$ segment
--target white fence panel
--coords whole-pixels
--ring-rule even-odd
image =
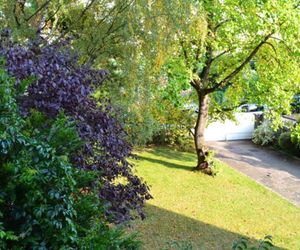
[[[209,125],[206,129],[205,132],[205,140],[208,141],[236,140],[247,139],[251,139],[254,130],[255,122],[255,118],[254,113],[237,113],[235,114],[236,120],[236,122],[229,120],[227,120],[223,122],[214,122],[210,124]]]

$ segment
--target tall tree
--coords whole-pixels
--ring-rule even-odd
[[[109,80],[98,91],[97,96],[109,96],[114,106],[118,106],[122,110],[120,118],[127,123],[125,128],[135,143],[143,143],[150,139],[155,130],[153,126],[155,122],[149,106],[154,104],[153,82],[155,81],[155,75],[163,61],[163,52],[166,45],[160,42],[168,40],[162,38],[165,34],[162,29],[154,29],[162,14],[160,10],[163,1],[150,2],[145,0],[75,0],[28,0],[20,1],[0,0],[0,19],[3,26],[12,29],[15,37],[19,40],[23,41],[30,37],[41,36],[53,44],[69,39],[73,49],[80,52],[80,63],[91,63],[94,68],[105,68],[110,71]]]
[[[190,85],[197,95],[199,111],[195,127],[194,137],[195,147],[198,159],[196,169],[209,174],[213,173],[207,159],[208,150],[205,146],[204,133],[209,114],[210,98],[216,92],[226,90],[227,99],[226,103],[227,107],[242,100],[250,100],[269,105],[272,109],[271,114],[279,113],[288,109],[293,90],[299,83],[299,38],[300,34],[299,27],[300,14],[299,5],[294,1],[263,1],[213,0],[211,1],[194,1],[187,7],[191,9],[192,16],[187,17],[187,25],[180,27],[176,30],[179,47],[178,55],[184,58],[186,67],[190,73]]]

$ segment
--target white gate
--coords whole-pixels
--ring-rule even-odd
[[[251,139],[254,130],[255,124],[255,118],[254,113],[236,113],[235,116],[236,118],[236,122],[229,120],[227,120],[223,122],[219,122],[219,121],[209,124],[205,131],[205,140],[208,141],[221,141],[232,140]]]

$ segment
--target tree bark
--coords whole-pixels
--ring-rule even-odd
[[[198,98],[199,104],[198,106],[199,110],[196,124],[195,129],[194,138],[196,154],[197,154],[197,165],[195,169],[196,170],[203,172],[207,174],[212,175],[212,170],[210,165],[209,167],[209,162],[207,161],[208,151],[205,145],[204,134],[205,128],[207,123],[208,113],[209,103],[209,99],[208,94],[202,93],[198,90]]]

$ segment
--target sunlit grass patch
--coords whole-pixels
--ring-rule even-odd
[[[213,177],[191,171],[195,165],[195,158],[193,154],[179,152],[166,148],[154,148],[138,153],[139,159],[136,163],[136,172],[145,179],[150,186],[154,199],[148,202],[146,209],[148,217],[143,221],[137,221],[133,223],[133,230],[137,230],[145,244],[145,249],[162,249],[167,247],[170,242],[181,242],[192,245],[194,249],[230,249],[233,240],[243,236],[249,237],[254,242],[269,234],[273,236],[274,243],[278,248],[291,249],[300,249],[300,209],[265,188],[249,178],[222,163],[217,162],[218,175]]]

